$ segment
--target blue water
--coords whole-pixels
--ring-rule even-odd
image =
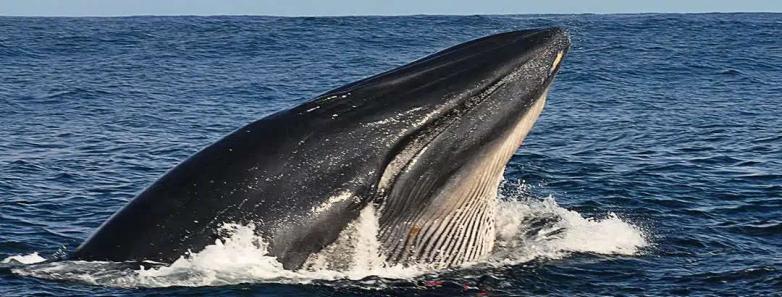
[[[0,18],[0,258],[35,253],[53,260],[72,250],[116,210],[173,165],[236,128],[272,112],[291,107],[331,88],[389,69],[444,48],[488,34],[523,28],[559,25],[568,28],[574,43],[550,94],[546,109],[525,143],[508,166],[505,179],[527,185],[530,202],[552,196],[561,207],[593,219],[615,215],[643,231],[648,244],[632,255],[573,252],[555,259],[542,257],[518,264],[438,275],[446,281],[434,286],[423,277],[398,280],[377,280],[382,286],[351,285],[351,281],[327,281],[302,284],[265,282],[203,287],[119,288],[66,279],[32,277],[14,272],[13,265],[0,266],[0,296],[49,295],[334,295],[564,295],[776,295],[782,290],[782,14],[652,14],[646,15],[440,16],[312,18],[236,17]]]

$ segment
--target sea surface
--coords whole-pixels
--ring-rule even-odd
[[[551,296],[630,295],[782,296],[782,14],[734,14],[546,15],[360,17],[187,17],[57,18],[0,17],[0,260],[0,296],[188,295],[195,296],[295,296],[306,295],[457,296],[547,295]],[[299,272],[283,271],[253,234],[251,226],[225,225],[231,236],[170,266],[129,267],[120,263],[57,262],[90,235],[102,222],[163,173],[203,147],[251,121],[298,104],[337,86],[402,65],[450,46],[497,32],[554,25],[568,28],[573,45],[552,88],[547,106],[535,127],[507,167],[498,216],[498,247],[487,260],[446,271],[378,266],[365,259],[367,251],[355,251],[356,265],[346,270],[325,267]],[[356,223],[357,238],[373,241],[373,214],[367,211]]]

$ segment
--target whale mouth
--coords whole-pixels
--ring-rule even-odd
[[[379,173],[371,187],[365,191],[340,189],[316,209],[338,209],[332,198],[349,197],[342,205],[358,202],[350,209],[359,209],[370,203],[379,208],[380,235],[387,262],[409,265],[425,264],[440,267],[454,266],[483,257],[492,249],[494,242],[493,228],[494,196],[505,166],[531,128],[545,104],[545,98],[569,46],[569,38],[564,30],[556,28],[501,33],[461,44],[396,69],[331,91],[306,104],[295,109],[298,114],[320,113],[345,118],[329,105],[355,106],[372,105],[365,100],[380,90],[389,97],[384,99],[405,107],[383,110],[383,117],[369,121],[367,125],[399,136],[386,144],[389,149],[379,155],[383,161],[372,170]],[[311,254],[325,247],[316,243],[330,243],[335,237],[313,241],[314,232],[323,234],[321,227],[312,227],[305,236],[291,236],[293,244],[272,244],[273,253],[280,256],[287,269],[299,269]],[[333,212],[330,219],[317,219],[322,222],[331,221],[342,214]],[[314,217],[330,217],[326,210]]]
[[[381,211],[381,239],[384,251],[390,262],[411,265],[428,265],[437,269],[474,261],[483,257],[491,251],[495,243],[495,218],[496,190],[502,178],[505,166],[528,133],[541,112],[546,101],[547,89],[539,97],[531,101],[531,105],[515,123],[495,139],[490,139],[481,151],[470,156],[455,171],[445,176],[448,180],[440,182],[425,177],[433,176],[425,171],[422,175],[414,166],[419,166],[426,153],[431,153],[427,146],[436,141],[431,138],[422,147],[416,147],[418,154],[401,154],[408,158],[407,164],[398,168],[396,182],[389,195],[392,199],[377,201]],[[447,132],[440,131],[430,138],[437,137]],[[432,187],[428,184],[437,184],[440,188]]]
[[[614,214],[601,218],[586,218],[577,212],[560,207],[552,197],[541,198],[529,196],[529,186],[516,183],[505,183],[497,201],[497,244],[491,254],[478,260],[445,270],[423,265],[405,266],[384,264],[384,256],[379,254],[377,236],[377,213],[370,207],[364,209],[358,219],[345,229],[336,242],[308,260],[303,268],[296,271],[286,270],[268,251],[263,237],[255,233],[251,225],[226,224],[223,228],[227,232],[225,237],[201,251],[185,255],[173,263],[138,262],[66,261],[21,264],[10,257],[3,261],[14,274],[52,280],[77,282],[92,285],[127,288],[196,286],[219,286],[248,283],[306,284],[367,289],[407,288],[411,285],[424,286],[433,282],[455,282],[461,285],[493,272],[499,267],[519,265],[533,261],[549,261],[564,258],[579,252],[607,255],[639,255],[650,245],[646,231]],[[45,260],[29,256],[32,262]]]
[[[496,189],[502,178],[505,166],[531,129],[545,105],[548,90],[560,65],[569,44],[566,34],[557,28],[521,34],[521,40],[534,39],[542,40],[536,47],[523,42],[516,41],[509,44],[529,47],[525,53],[509,60],[513,66],[502,65],[501,75],[492,75],[494,81],[462,98],[456,105],[443,111],[405,140],[384,170],[377,187],[378,193],[372,201],[380,207],[380,237],[389,262],[410,265],[424,264],[442,268],[474,261],[487,255],[494,248],[494,221]]]

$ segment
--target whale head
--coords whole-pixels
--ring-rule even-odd
[[[190,250],[197,251],[219,239],[218,225],[226,222],[251,223],[270,244],[270,252],[287,268],[299,268],[310,256],[336,240],[340,232],[367,206],[376,207],[379,217],[379,240],[387,260],[392,263],[427,263],[439,266],[451,266],[477,259],[490,251],[494,241],[493,216],[496,191],[506,164],[529,132],[543,108],[549,88],[571,44],[566,32],[558,27],[501,33],[460,44],[398,68],[337,88],[300,105],[268,116],[247,125],[202,150],[168,172],[114,215],[71,255],[71,259],[124,261],[131,260],[173,261]]]

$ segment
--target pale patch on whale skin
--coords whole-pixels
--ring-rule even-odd
[[[331,196],[325,201],[322,204],[315,207],[311,210],[311,215],[319,215],[324,211],[331,208],[334,205],[346,201],[351,198],[355,197],[354,194],[348,191],[341,191]]]
[[[560,52],[558,52],[549,70],[549,73],[552,73],[560,63],[564,54],[563,53],[561,50]]]

